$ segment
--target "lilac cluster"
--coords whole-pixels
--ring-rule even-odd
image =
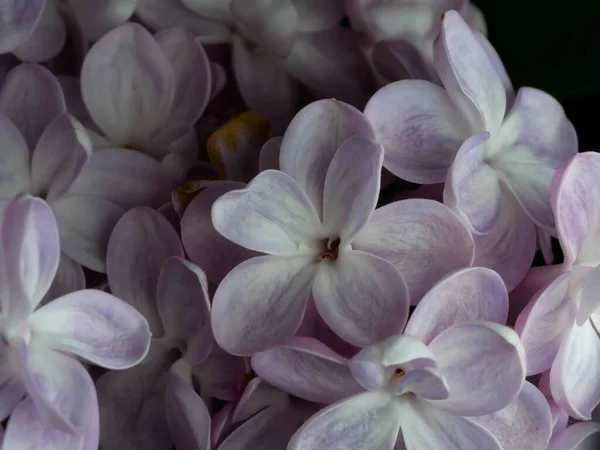
[[[498,54],[485,36],[486,24],[480,11],[466,0],[13,0],[0,2],[0,421],[1,450],[583,450],[600,448],[600,183],[600,154],[579,151],[575,129],[554,97],[529,86],[515,92]],[[530,267],[538,250],[547,265]],[[552,240],[558,241],[563,255],[554,255]]]

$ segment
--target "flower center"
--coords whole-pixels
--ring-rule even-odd
[[[325,260],[337,260],[338,256],[339,249],[340,243],[340,239],[336,238],[335,240],[329,240],[327,245],[327,249],[320,254],[318,258],[320,261]]]

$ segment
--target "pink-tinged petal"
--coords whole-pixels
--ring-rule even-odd
[[[88,161],[83,167],[78,177],[71,186],[69,190],[69,195],[80,195],[96,197],[108,200],[126,209],[142,205],[158,206],[168,199],[168,192],[175,184],[174,179],[161,164],[143,153],[131,150],[116,148],[106,148],[108,149],[95,150]]]
[[[231,241],[248,249],[276,255],[293,255],[307,247],[316,248],[319,239],[325,238],[320,221],[310,200],[297,183],[288,175],[282,172],[270,170],[262,172],[251,181],[246,188],[229,192],[220,197],[213,205],[211,212],[213,225],[218,232]]]
[[[16,324],[25,319],[30,312],[34,310],[50,287],[57,270],[60,256],[60,247],[56,220],[50,207],[42,199],[20,194],[5,207],[0,228],[2,247],[0,251],[1,265],[3,274],[0,276],[2,296],[1,300],[2,314],[7,322]]]
[[[228,354],[217,346],[213,346],[211,354],[200,364],[196,366],[193,371],[193,375],[199,382],[202,393],[212,397],[227,401],[233,401],[239,399],[239,394],[238,390],[240,382],[247,371],[245,359]]]
[[[429,184],[443,182],[460,146],[471,133],[463,116],[453,103],[445,90],[432,83],[421,80],[402,80],[388,85],[379,90],[369,101],[365,109],[365,115],[373,125],[377,140],[385,149],[384,166],[397,176],[412,182]]]
[[[600,267],[596,267],[591,273],[586,273],[585,279],[579,299],[579,306],[577,314],[577,325],[581,325],[596,311],[600,311],[600,299],[598,293],[600,290]]]
[[[233,424],[245,421],[263,409],[275,406],[277,408],[284,407],[288,405],[290,399],[289,394],[271,385],[260,378],[256,377],[251,380],[243,391],[242,395],[237,402],[231,414],[230,420]]]
[[[184,28],[195,34],[202,43],[209,44],[215,44],[228,42],[231,35],[231,29],[227,24],[206,18],[195,14],[185,7],[181,0],[137,0],[137,4],[135,13],[143,22],[153,29],[160,30],[178,27]]]
[[[500,276],[495,272],[489,269],[476,267],[458,270],[436,284],[422,299],[411,316],[404,333],[416,337],[427,345],[440,333],[453,325],[469,321],[481,320],[505,324],[508,314],[509,303],[507,290]]]
[[[434,368],[424,367],[426,368],[411,370],[402,376],[395,386],[395,390],[396,394],[401,395],[405,393],[411,393],[421,398],[428,400],[443,400],[449,397],[448,387],[443,377],[441,377],[438,370]]]
[[[113,228],[124,212],[122,208],[112,202],[89,196],[66,196],[53,201],[51,206],[58,224],[61,250],[78,263],[93,270],[101,272],[105,271],[106,250],[110,234]]]
[[[256,257],[243,262],[231,271],[222,281],[215,292],[211,316],[213,332],[217,343],[225,350],[233,355],[249,356],[256,352],[281,343],[295,334],[302,321],[311,289],[317,262],[311,257],[302,256],[296,257],[281,257],[268,255]]]
[[[44,0],[23,0],[4,4],[0,12],[0,53],[4,54],[12,51],[28,38],[42,13],[45,2]]]
[[[253,355],[252,360],[252,367],[256,374],[272,385],[299,398],[319,403],[329,404],[363,391],[362,387],[355,381],[347,366],[347,360],[335,353],[323,344],[312,338],[296,337],[284,344]]]
[[[385,390],[391,381],[396,369],[400,368],[406,372],[415,369],[421,369],[435,367],[435,356],[429,348],[422,342],[410,336],[404,335],[390,337],[378,343],[365,348],[353,357],[349,363],[349,368],[356,380],[367,390]]]
[[[98,39],[111,30],[121,24],[127,21],[134,13],[138,0],[111,0],[100,2],[92,2],[84,0],[81,0],[70,3],[78,23],[87,38],[93,41]]]
[[[507,111],[512,106],[515,99],[515,92],[512,83],[506,70],[498,54],[490,42],[485,36],[485,23],[474,24],[470,23],[470,19],[477,21],[483,20],[483,17],[480,11],[473,5],[466,2],[466,6],[461,15],[474,31],[474,35],[480,45],[486,53],[489,60],[493,66],[501,80],[504,86],[507,99]],[[475,17],[479,14],[480,18]]]
[[[228,80],[228,75],[224,67],[220,64],[210,61],[211,79],[211,93],[210,100],[214,99],[217,96],[222,92]]]
[[[400,426],[403,410],[399,402],[388,392],[365,392],[334,404],[322,410],[307,420],[294,435],[287,446],[289,450],[324,450],[329,449],[333,446],[350,450],[368,449],[375,450],[390,450],[394,449]]]
[[[600,444],[600,423],[589,421],[591,422],[584,422],[576,423],[570,426],[561,434],[555,438],[553,438],[547,450],[595,450]]]
[[[273,137],[266,142],[261,149],[259,159],[259,172],[271,169],[275,170],[279,170],[279,164],[280,150],[283,137]]]
[[[394,3],[380,2],[376,2],[368,7],[367,19],[370,37],[374,41],[406,36],[416,40],[421,39],[433,28],[435,23],[439,21],[438,16],[431,5],[423,2],[398,2]],[[428,49],[428,53],[431,53],[431,49]]]
[[[550,409],[544,395],[531,383],[525,382],[519,395],[505,408],[495,413],[470,419],[483,426],[495,436],[505,450],[538,449],[545,449],[550,439],[552,428]]]
[[[50,302],[34,313],[28,321],[33,333],[38,333],[46,346],[58,352],[76,355],[96,365],[110,369],[126,369],[139,363],[146,355],[150,346],[150,333],[147,321],[133,307],[111,295],[95,289],[90,289],[72,293]]]
[[[559,350],[550,372],[550,384],[553,398],[570,416],[580,420],[590,420],[592,412],[600,402],[600,340],[593,324],[589,320],[580,326],[574,325],[569,334],[565,336]]]
[[[43,10],[37,21],[31,33],[26,40],[17,47],[13,52],[20,60],[31,62],[41,62],[46,61],[58,55],[64,46],[66,39],[66,28],[58,9],[53,1],[45,1]]]
[[[2,169],[0,172],[0,197],[3,199],[10,199],[17,194],[30,191],[30,153],[26,143],[20,132],[12,122],[4,115],[0,113],[0,134],[2,137],[2,151],[0,155],[0,162]]]
[[[175,366],[183,363],[188,364],[180,359],[169,372],[165,396],[166,400],[166,415],[170,433],[177,448],[193,450],[210,450],[210,434],[211,418],[208,410],[204,402],[194,390],[190,374],[184,378],[174,370]]]
[[[121,218],[114,228],[109,240],[106,261],[106,265],[108,280],[113,294],[136,308],[148,321],[152,332],[156,334],[162,330],[156,304],[157,279],[164,264],[170,256],[185,256],[178,235],[166,218],[159,213],[149,208],[140,207],[129,211]]]
[[[37,345],[29,345],[23,356],[22,379],[28,395],[34,402],[41,417],[54,426],[64,431],[73,432],[88,425],[94,414],[97,402],[93,381],[87,371],[80,362],[68,356]]]
[[[366,63],[353,31],[339,27],[334,27],[330,29],[313,33],[303,33],[298,36],[291,52],[282,63],[288,72],[311,90],[321,97],[338,99],[362,109],[366,103],[372,91],[375,87],[369,67]]]
[[[210,62],[202,46],[194,40],[193,35],[182,29],[168,29],[160,32],[156,35],[156,39],[173,68],[175,77],[175,91],[172,107],[168,119],[170,123],[186,123],[193,124],[198,120],[204,111],[211,95],[211,71]]]
[[[418,49],[409,40],[396,39],[392,40],[386,40],[375,43],[372,55],[373,65],[387,81],[392,82],[405,79],[426,80],[434,80],[435,76],[429,68]],[[454,116],[451,120],[455,120]]]
[[[377,255],[391,262],[399,271],[408,284],[411,303],[416,304],[431,287],[447,274],[461,268],[470,266],[473,260],[474,244],[472,235],[457,215],[441,203],[432,200],[420,199],[410,199],[392,203],[376,210],[369,221],[352,243],[353,248]]]
[[[381,172],[383,157],[383,148],[374,142],[359,136],[352,136],[343,143],[333,157],[325,178],[323,205],[323,227],[327,236],[338,236],[343,245],[348,245],[369,220],[375,208],[379,194]]]
[[[600,261],[600,243],[598,239],[600,227],[600,210],[596,208],[600,199],[600,190],[595,188],[596,173],[600,168],[600,156],[593,152],[585,152],[575,156],[556,173],[553,180],[551,189],[552,207],[556,219],[556,225],[561,245],[565,255],[565,264],[571,264],[576,261],[581,264],[597,266]]]
[[[485,234],[490,233],[500,219],[503,193],[497,171],[487,164],[485,150],[490,133],[484,132],[472,136],[463,143],[449,171],[444,194],[444,203],[448,204],[461,212],[476,234]]]
[[[38,140],[46,128],[57,116],[66,112],[66,106],[60,85],[50,71],[38,65],[32,64],[21,64],[8,73],[0,91],[0,111],[8,117],[20,131],[30,151],[33,151]]]
[[[319,265],[313,288],[313,294],[320,316],[335,333],[349,343],[358,347],[364,347],[401,332],[408,318],[409,300],[407,285],[398,271],[391,263],[380,257],[360,251],[347,249],[341,250],[337,261],[324,260]]]
[[[202,269],[178,256],[171,256],[164,263],[159,276],[156,291],[157,306],[163,325],[165,336],[178,342],[182,340],[185,344],[185,352],[183,356],[188,362],[194,365],[206,359],[211,350],[213,340],[210,322],[210,308],[207,279]]]
[[[207,140],[206,146],[209,159],[219,179],[235,181],[248,182],[258,173],[259,156],[262,147],[271,134],[271,127],[269,121],[261,115],[252,111],[246,111],[230,119],[217,128]]]
[[[299,87],[296,81],[270,56],[259,47],[252,49],[248,48],[248,43],[238,36],[233,39],[232,53],[233,69],[236,81],[243,99],[248,108],[267,117],[279,133],[284,131],[297,110]]]
[[[167,57],[149,32],[140,25],[133,23],[127,23],[109,32],[96,42],[87,54],[82,67],[81,76],[82,93],[85,104],[95,122],[114,144],[134,146],[145,141],[161,128],[168,119],[175,91],[175,79],[174,72]]]
[[[456,415],[435,407],[429,402],[414,398],[403,408],[405,413],[401,419],[401,430],[405,448],[412,449],[429,448],[454,450],[471,449],[502,450],[503,448],[493,434],[482,426],[467,418]]]
[[[575,321],[575,306],[567,298],[571,273],[567,272],[557,277],[546,287],[537,292],[517,319],[515,329],[519,334],[526,353],[528,375],[540,373],[550,368],[555,359],[562,341]]]
[[[162,158],[162,165],[171,175],[178,182],[184,180],[197,160],[199,152],[199,147],[198,138],[195,130],[191,125],[183,124],[179,124],[163,131],[170,138],[164,144],[158,139],[164,136],[160,133],[151,143],[155,148],[164,145],[162,151],[167,150],[166,154]],[[168,188],[172,188],[175,184],[171,184]]]
[[[46,294],[42,302],[43,303],[57,298],[75,291],[86,289],[86,282],[84,272],[82,266],[69,257],[63,252],[60,253],[60,259],[57,271],[49,290]]]
[[[318,212],[322,214],[323,193],[327,170],[337,150],[344,141],[351,136],[357,135],[369,139],[375,139],[372,127],[362,113],[350,105],[331,99],[313,102],[298,112],[290,124],[283,137],[280,153],[280,167],[282,171],[293,177],[308,195]]]
[[[489,164],[494,168],[528,214],[538,225],[551,229],[555,228],[554,218],[550,204],[550,188],[554,172],[577,152],[577,136],[572,123],[568,120],[562,107],[553,97],[541,91],[531,88],[521,88],[518,93],[514,106],[504,122],[494,144],[497,154],[488,155]]]
[[[62,114],[49,124],[39,139],[32,156],[31,166],[32,192],[51,200],[59,197],[67,191],[80,172],[83,166],[91,155],[92,149],[92,144],[83,127],[78,121],[66,114]]]
[[[215,20],[228,22],[231,21],[230,5],[232,0],[181,0],[182,3],[188,8],[200,15]]]
[[[432,402],[438,407],[462,416],[477,416],[494,413],[502,409],[515,399],[522,387],[525,380],[525,352],[517,334],[508,327],[491,322],[481,322],[460,323],[443,331],[428,345],[435,355],[439,370],[448,385],[449,399]]]
[[[538,226],[536,227],[537,235],[537,249],[541,252],[544,259],[545,264],[550,265],[554,262],[555,258],[554,252],[552,246],[552,240],[553,236],[549,232]]]
[[[510,302],[509,323],[515,323],[517,317],[525,308],[539,291],[544,289],[559,276],[569,269],[562,264],[555,264],[557,265],[531,267],[524,278],[510,293]]]
[[[332,0],[325,2],[318,0],[290,0],[297,13],[299,22],[298,25],[299,31],[305,33],[319,31],[329,29],[335,26],[341,21],[345,14],[344,7],[344,0]]]
[[[473,32],[457,11],[448,11],[443,16],[440,36],[434,44],[434,63],[441,79],[453,102],[464,112],[474,132],[484,130],[494,133],[498,131],[503,121],[506,110],[506,93],[502,77],[496,69],[496,65],[490,59],[487,52]]]
[[[231,0],[231,14],[239,31],[261,47],[279,57],[285,57],[291,50],[298,31],[298,15],[291,0],[264,0],[257,2],[248,2],[244,0]]]
[[[14,369],[9,361],[10,356],[6,354],[3,354],[2,372],[0,382],[0,419],[4,420],[9,417],[23,397],[25,393],[25,389],[19,378],[14,376],[11,372],[14,372]],[[0,439],[0,445],[2,442],[1,437]]]
[[[245,186],[239,182],[222,181],[207,187],[198,194],[186,209],[181,221],[181,230],[182,240],[185,250],[191,261],[204,269],[209,280],[217,286],[226,274],[243,261],[257,255],[256,253],[234,243],[222,236],[213,226],[211,215],[211,209],[215,201],[224,194],[235,189],[240,189]]]

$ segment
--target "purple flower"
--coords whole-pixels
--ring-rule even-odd
[[[404,270],[415,304],[432,284],[453,268],[470,265],[472,242],[466,228],[446,207],[434,201],[418,200],[394,203],[375,211],[378,194],[383,153],[381,147],[372,141],[372,131],[360,113],[349,105],[325,99],[308,106],[297,115],[283,138],[280,156],[281,171],[269,170],[260,173],[245,189],[228,192],[218,199],[211,209],[214,228],[229,240],[243,247],[267,254],[243,261],[225,277],[216,291],[212,313],[214,336],[223,348],[233,354],[250,355],[293,336],[300,326],[311,294],[321,317],[334,332],[351,344],[362,347],[399,332],[407,321],[409,301],[406,284],[397,267],[414,267]],[[435,261],[444,252],[450,257]],[[430,269],[425,275],[422,270],[426,265]]]
[[[112,295],[96,290],[82,290],[64,296],[36,309],[52,282],[59,263],[59,244],[57,224],[50,208],[43,200],[26,195],[20,195],[7,205],[3,212],[1,228],[0,265],[1,286],[0,361],[1,385],[0,389],[1,419],[6,418],[16,406],[15,413],[10,417],[4,444],[6,448],[36,447],[45,429],[52,436],[54,426],[63,432],[56,432],[57,438],[66,439],[64,432],[79,434],[91,449],[97,443],[99,426],[96,393],[90,376],[77,357],[99,366],[111,369],[126,369],[139,363],[147,354],[150,343],[150,334],[147,321],[133,308]],[[28,398],[20,400],[26,392]]]
[[[552,440],[547,450],[591,450],[597,448],[600,444],[600,424],[596,422],[580,422],[567,427],[565,431]]]

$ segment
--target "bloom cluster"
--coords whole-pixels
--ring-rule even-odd
[[[600,446],[600,183],[600,154],[579,151],[576,132],[560,104],[549,94],[526,86],[515,92],[498,54],[485,36],[486,25],[480,10],[465,0],[15,0],[0,3],[0,443],[2,450],[318,450],[341,449],[372,450],[586,450]],[[537,251],[545,263],[531,267]]]

